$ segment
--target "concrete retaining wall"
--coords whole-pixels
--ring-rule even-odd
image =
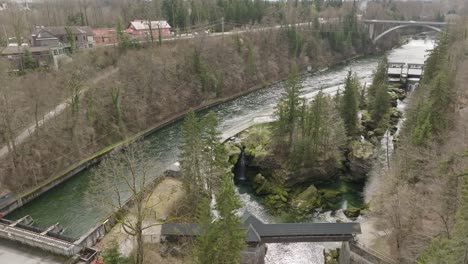
[[[89,167],[99,162],[103,159],[104,155],[108,153],[108,151],[97,156],[90,160],[88,160],[76,166],[71,170],[59,177],[55,178],[48,182],[15,200],[4,207],[0,209],[0,211],[4,216],[19,208],[25,204],[31,201],[42,194],[71,178],[80,172]]]
[[[120,210],[114,213],[109,216],[101,223],[84,235],[81,238],[74,242],[74,244],[83,247],[91,247],[94,245],[106,234],[117,224],[116,217],[117,214],[126,213],[133,206],[135,201],[134,197],[131,197],[125,202]],[[157,177],[145,186],[145,192],[148,192],[154,189],[159,182],[163,177]]]
[[[339,264],[396,264],[396,262],[382,255],[372,251],[372,250],[359,245],[354,241],[349,242],[343,242],[341,247],[339,259]]]

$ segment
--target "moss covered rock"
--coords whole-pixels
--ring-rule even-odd
[[[321,201],[324,208],[322,209],[329,209],[333,210],[338,208],[340,205],[342,198],[343,193],[341,191],[335,190],[330,190],[324,189],[326,190],[320,190],[321,197]]]
[[[249,162],[252,166],[256,166],[261,162],[259,161],[263,159],[269,154],[268,147],[271,141],[271,137],[270,128],[268,124],[260,124],[262,125],[257,125],[250,128],[242,132],[239,136],[241,138],[243,146],[245,147],[245,151],[246,155],[250,158]]]
[[[354,181],[361,181],[366,179],[368,173],[372,167],[375,154],[375,148],[373,144],[367,141],[353,141],[350,146],[350,151],[348,155],[349,165],[349,172],[350,170],[349,180]]]
[[[295,214],[301,215],[305,215],[309,214],[313,210],[320,207],[321,205],[321,197],[319,192],[314,185],[310,185],[306,190],[301,193],[291,201],[291,209],[297,213]]]
[[[324,250],[324,258],[325,264],[339,264],[339,253],[340,249],[332,249],[330,250]]]
[[[224,144],[224,145],[227,155],[228,155],[230,164],[234,166],[235,165],[237,164],[241,151],[242,146],[238,143],[233,141],[229,141]]]
[[[405,90],[398,87],[390,87],[389,90],[391,93],[395,94],[395,98],[399,100],[404,100],[406,98],[406,94]]]
[[[349,218],[357,218],[359,216],[361,212],[361,208],[349,208],[343,211],[343,213]]]

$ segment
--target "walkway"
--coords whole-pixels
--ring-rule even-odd
[[[413,21],[393,20],[368,20],[366,19],[361,21],[365,23],[382,24],[386,24],[405,25],[427,25],[440,26],[450,24],[446,22],[421,21]]]
[[[58,105],[52,110],[43,116],[38,122],[37,126],[34,122],[27,128],[20,133],[15,139],[15,145],[18,145],[24,142],[30,135],[34,134],[37,128],[42,126],[48,121],[54,117],[62,113],[70,104],[72,99],[68,97],[68,99]],[[90,82],[93,84],[95,84],[104,79],[115,73],[119,69],[113,69],[97,77]],[[6,145],[0,149],[0,158],[3,158],[8,152],[8,146]],[[82,96],[86,93],[89,88],[90,87],[86,87],[79,92],[79,95]]]
[[[81,248],[77,246],[70,242],[52,237],[45,234],[34,232],[18,226],[14,226],[14,224],[9,225],[0,221],[0,238],[7,239],[31,246],[40,248],[54,253],[63,255],[67,256],[71,256],[79,252]]]
[[[0,238],[0,263],[17,264],[60,264],[65,262],[65,258],[48,253],[42,250],[30,247],[17,243],[6,240]]]

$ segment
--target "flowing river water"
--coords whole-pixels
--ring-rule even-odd
[[[106,213],[90,205],[86,198],[87,190],[92,183],[93,177],[100,177],[91,169],[87,169],[71,179],[47,192],[9,215],[9,219],[17,219],[28,214],[32,216],[37,226],[42,227],[47,227],[58,222],[65,228],[64,235],[77,238],[83,235],[105,217]],[[220,123],[220,129],[226,136],[239,129],[270,118],[275,106],[283,91],[282,83],[257,91],[212,108],[218,116]],[[349,70],[356,72],[361,82],[369,84],[380,57],[368,57],[355,60],[345,65],[335,67],[319,73],[302,76],[303,97],[310,99],[314,97],[320,89],[329,94],[334,94],[343,87],[344,80]],[[181,122],[176,122],[151,135],[147,140],[154,165],[153,175],[160,175],[167,169],[177,162],[178,151],[181,135]],[[323,263],[323,249],[329,247],[337,247],[337,243],[296,243],[292,244],[269,244],[266,259],[267,263]],[[433,48],[434,42],[430,39],[412,39],[406,44],[389,52],[389,61],[394,61],[410,63],[423,63],[427,50]],[[259,202],[257,198],[247,190],[239,187],[239,193],[245,208],[265,222],[276,222],[280,220],[268,214]],[[336,213],[326,212],[318,215],[312,220],[334,222],[338,219],[349,221],[339,209]],[[378,173],[374,173],[369,182],[377,182]],[[358,199],[364,200],[362,189],[357,193]],[[344,207],[348,203],[345,194]],[[371,189],[366,187],[366,195]],[[379,155],[384,153],[380,147]]]

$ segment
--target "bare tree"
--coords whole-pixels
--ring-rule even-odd
[[[150,202],[151,192],[146,192],[148,185],[156,179],[151,176],[152,165],[151,166],[143,143],[136,143],[126,147],[119,153],[113,155],[105,159],[94,172],[95,176],[89,196],[90,202],[102,207],[110,213],[114,213],[116,221],[121,225],[125,233],[135,238],[136,242],[135,264],[139,264],[143,263],[144,256],[143,239],[143,231],[147,229],[160,224],[156,221],[156,217],[154,209]],[[131,205],[127,203],[129,199],[133,199]],[[126,207],[130,207],[128,212],[126,212]]]

